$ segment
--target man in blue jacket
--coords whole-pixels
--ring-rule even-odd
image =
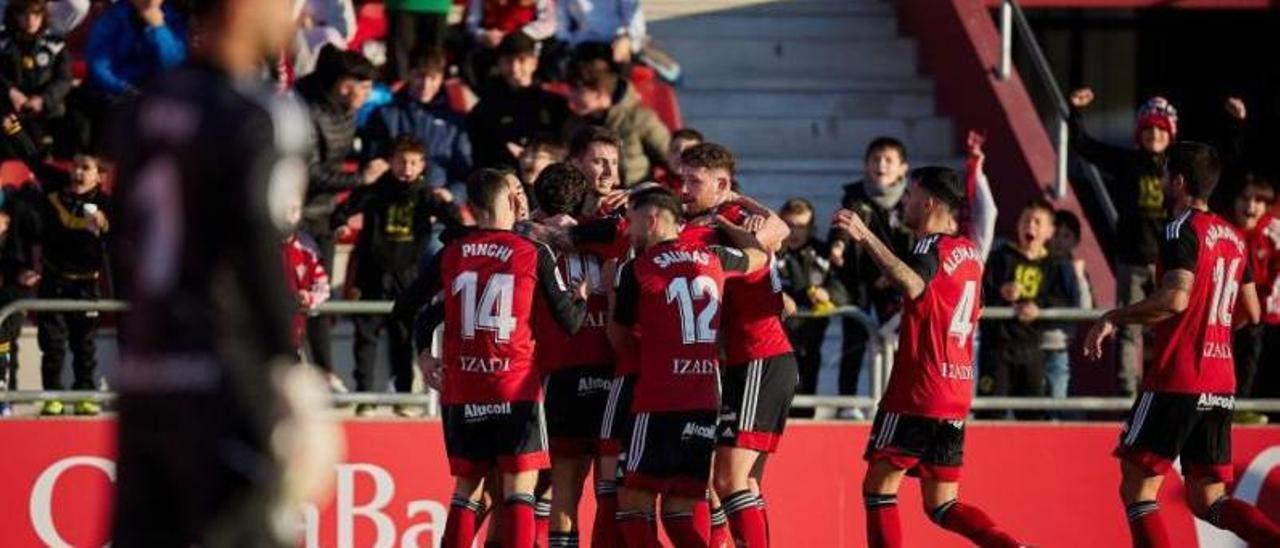
[[[375,111],[366,127],[362,140],[367,158],[390,156],[394,141],[402,135],[411,135],[426,146],[428,156],[426,181],[429,185],[438,186],[465,181],[471,169],[471,147],[466,128],[466,118],[450,107],[448,95],[443,89],[447,63],[444,53],[439,50],[432,50],[414,59],[405,88],[395,96],[393,102]]]
[[[186,25],[183,16],[163,0],[129,0],[117,2],[110,6],[94,24],[87,47],[88,79],[92,88],[112,98],[133,95],[152,77],[167,69],[180,65],[187,58]]]

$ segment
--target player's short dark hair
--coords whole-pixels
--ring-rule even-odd
[[[583,88],[598,91],[603,93],[612,94],[616,91],[619,84],[620,77],[609,62],[601,59],[584,59],[573,62],[570,67],[566,80],[571,88]]]
[[[414,135],[405,133],[401,135],[394,140],[391,152],[393,156],[404,154],[417,154],[425,157],[427,153],[427,149],[423,142]]]
[[[551,156],[554,162],[563,162],[567,154],[567,149],[564,143],[560,140],[554,137],[546,135],[539,135],[531,138],[526,145],[526,149],[534,153],[544,152]]]
[[[10,0],[4,9],[3,20],[4,26],[15,31],[19,28],[18,18],[23,15],[30,12],[35,11],[43,15],[43,19],[40,31],[47,29],[50,25],[48,9],[48,0]]]
[[[1049,201],[1043,198],[1035,198],[1028,202],[1022,209],[1023,212],[1032,211],[1040,211],[1044,212],[1052,219],[1055,215],[1057,210]]]
[[[410,65],[410,72],[421,72],[427,74],[445,74],[448,64],[447,57],[443,49],[436,47],[430,47],[425,51],[418,55],[414,56]]]
[[[1208,200],[1217,185],[1221,171],[1221,160],[1215,148],[1207,144],[1188,141],[1182,141],[1171,146],[1168,153],[1166,167],[1170,179],[1180,176],[1183,180],[1189,194],[1197,199]]]
[[[534,185],[534,193],[539,207],[546,215],[576,214],[581,209],[591,183],[581,171],[565,163],[555,163],[547,166],[539,175]]]
[[[674,142],[680,140],[694,141],[696,143],[701,143],[705,141],[704,135],[696,129],[685,127],[677,130],[671,134],[670,142]]]
[[[649,207],[654,207],[671,214],[674,220],[680,220],[683,215],[683,204],[673,191],[663,186],[655,185],[644,188],[637,192],[633,192],[629,198],[629,206],[637,211]]]
[[[919,187],[942,202],[953,212],[960,210],[967,201],[967,189],[963,178],[959,172],[951,168],[936,166],[926,166],[912,171],[911,179],[915,181]]]
[[[1245,181],[1240,190],[1242,192],[1247,187],[1252,187],[1260,190],[1268,196],[1265,201],[1272,204],[1275,200],[1277,190],[1273,180],[1264,174],[1258,173],[1250,173],[1245,177]]]
[[[874,139],[869,143],[864,153],[864,162],[870,158],[875,152],[886,150],[893,150],[897,151],[902,161],[906,162],[908,158],[907,149],[904,143],[898,139],[887,136],[882,136]]]
[[[723,169],[727,171],[732,180],[736,170],[736,160],[732,152],[727,148],[719,144],[708,142],[702,142],[682,151],[680,164],[688,168]]]
[[[571,140],[569,153],[571,158],[579,158],[587,152],[593,144],[603,144],[615,148],[620,154],[622,147],[621,140],[615,132],[599,126],[588,126],[574,134]]]
[[[485,168],[476,171],[469,177],[466,184],[468,203],[472,208],[492,213],[497,199],[502,193],[508,191],[509,185],[507,178],[510,173],[504,170]]]

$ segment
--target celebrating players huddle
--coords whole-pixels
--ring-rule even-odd
[[[416,320],[420,349],[441,337],[439,359],[426,352],[419,360],[429,383],[441,391],[446,450],[455,485],[443,546],[470,547],[485,516],[491,514],[490,538],[515,547],[578,546],[578,506],[587,476],[594,470],[597,505],[592,546],[659,547],[656,509],[674,546],[767,546],[769,528],[761,484],[768,455],[776,450],[799,378],[782,322],[782,296],[771,258],[789,231],[775,213],[733,190],[734,158],[726,148],[712,143],[697,144],[681,154],[679,194],[654,183],[616,192],[618,144],[608,132],[589,132],[573,142],[570,163],[546,168],[534,185],[538,208],[530,214],[521,184],[509,173],[483,169],[468,180],[468,202],[478,226],[455,231],[395,309],[400,318]],[[1233,373],[1230,352],[1232,326],[1257,318],[1257,303],[1238,233],[1203,207],[1217,177],[1216,161],[1197,145],[1178,145],[1171,155],[1169,185],[1181,215],[1170,227],[1161,288],[1144,302],[1111,312],[1089,335],[1093,355],[1119,323],[1154,323],[1164,350],[1149,370],[1116,454],[1122,459],[1123,493],[1137,546],[1167,546],[1154,501],[1164,471],[1181,455],[1193,510],[1207,520],[1262,545],[1280,540],[1280,531],[1254,508],[1225,496]],[[975,330],[981,311],[982,260],[973,242],[957,233],[957,214],[966,205],[966,184],[958,171],[930,166],[913,172],[906,197],[905,221],[918,240],[911,254],[899,258],[852,211],[838,211],[832,224],[865,249],[904,297],[899,352],[867,444],[868,469],[863,486],[869,546],[903,545],[895,497],[906,474],[919,478],[926,512],[935,523],[984,547],[1022,546],[978,508],[958,501],[965,427],[973,395]],[[1249,314],[1232,319],[1238,296]],[[500,500],[501,512],[486,510]]]

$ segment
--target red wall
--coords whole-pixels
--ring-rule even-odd
[[[1090,9],[1135,9],[1158,8],[1193,9],[1263,9],[1274,8],[1280,5],[1276,0],[1019,0],[1019,5],[1025,8],[1067,8]],[[985,0],[989,7],[998,7],[1003,0]]]
[[[1019,537],[1040,547],[1123,546],[1129,542],[1124,515],[1116,495],[1117,465],[1108,455],[1119,433],[1118,425],[978,424],[970,426],[962,498],[979,506]],[[350,449],[344,464],[335,469],[336,493],[316,513],[310,546],[432,546],[441,531],[450,490],[438,421],[351,421],[345,425]],[[100,546],[106,539],[106,520],[110,510],[113,423],[105,420],[0,420],[0,443],[6,459],[0,479],[0,512],[5,547],[41,546],[55,542],[50,533],[73,546]],[[850,547],[865,545],[860,483],[864,468],[860,456],[869,431],[866,424],[806,423],[791,426],[779,452],[770,462],[765,482],[774,546]],[[1236,496],[1257,502],[1274,520],[1280,516],[1280,428],[1254,427],[1235,430]],[[908,481],[900,498],[906,546],[959,547],[969,545],[929,523],[921,511],[914,481]],[[1179,500],[1180,481],[1170,474],[1161,507],[1176,547],[1231,546],[1211,537],[1200,537],[1189,513]]]

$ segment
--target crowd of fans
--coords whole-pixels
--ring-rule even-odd
[[[457,189],[478,168],[511,168],[523,184],[533,209],[539,206],[535,182],[545,168],[565,162],[591,181],[588,209],[616,190],[652,180],[679,190],[679,158],[684,150],[706,139],[694,128],[669,128],[641,100],[629,77],[646,52],[645,24],[638,0],[469,0],[460,26],[448,27],[449,0],[386,0],[386,48],[355,43],[359,25],[353,0],[295,0],[299,32],[291,49],[264,64],[264,74],[307,105],[315,134],[306,199],[295,210],[299,230],[283,242],[289,280],[305,310],[329,299],[338,243],[353,242],[342,298],[393,301],[408,287],[444,229],[467,222]],[[28,184],[6,187],[0,197],[0,303],[22,298],[93,299],[111,295],[109,168],[111,144],[102,137],[114,111],[145,87],[151,77],[185,61],[189,41],[198,39],[180,0],[7,0],[0,37],[0,113],[5,118],[0,160],[23,162],[35,176]],[[1040,199],[1018,211],[1015,232],[995,237],[996,204],[983,171],[983,137],[975,132],[968,140],[969,204],[962,226],[987,259],[983,304],[1015,308],[1017,319],[985,321],[981,327],[980,395],[1067,397],[1070,392],[1074,324],[1036,321],[1044,308],[1091,308],[1095,304],[1084,262],[1073,255],[1082,235],[1081,219]],[[854,395],[871,345],[867,324],[892,326],[901,298],[862,249],[830,230],[803,196],[776,205],[791,231],[774,263],[790,313],[787,323],[800,365],[802,393],[816,393],[824,341],[835,309],[853,305],[865,314],[844,315],[837,392]],[[1154,97],[1138,111],[1134,148],[1099,143],[1082,130],[1079,114],[1093,99],[1087,88],[1073,94],[1073,149],[1108,175],[1120,220],[1116,262],[1120,304],[1136,302],[1153,285],[1160,227],[1166,220],[1162,187],[1163,153],[1177,138],[1177,111],[1168,101]],[[1241,331],[1237,347],[1242,396],[1280,397],[1280,379],[1264,367],[1255,383],[1253,371],[1280,356],[1280,304],[1268,285],[1275,273],[1270,259],[1280,247],[1280,221],[1271,216],[1274,181],[1235,162],[1217,204],[1257,245],[1253,270],[1266,303],[1265,326]],[[914,245],[901,211],[911,159],[903,142],[889,135],[870,142],[863,154],[864,179],[845,185],[841,207],[857,212],[876,235],[904,257]],[[71,353],[73,389],[97,389],[94,313],[41,313],[37,320],[44,390],[61,390],[67,352]],[[355,390],[373,392],[380,334],[388,335],[390,375],[396,391],[412,390],[413,341],[404,326],[371,315],[355,319]],[[331,316],[299,315],[295,335],[308,360],[327,371],[335,392],[349,389],[332,371]],[[15,389],[20,318],[14,315],[0,329],[0,388]],[[1142,357],[1140,329],[1128,328],[1121,344],[1119,393],[1133,394]],[[96,414],[96,404],[47,401],[44,414]],[[1227,115],[1237,129],[1247,120],[1243,102],[1231,100]],[[1220,145],[1228,159],[1238,159],[1242,139],[1232,138]]]

